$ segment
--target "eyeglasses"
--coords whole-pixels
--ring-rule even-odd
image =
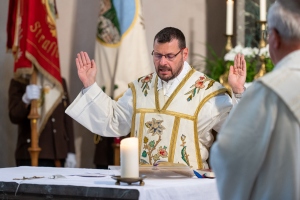
[[[166,59],[170,61],[174,60],[175,58],[184,48],[180,50],[179,51],[179,52],[175,54],[165,54],[165,55],[157,53],[158,52],[154,52],[154,49],[151,54],[155,60],[159,60],[163,58],[161,57],[165,56]]]

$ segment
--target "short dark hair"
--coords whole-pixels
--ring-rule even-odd
[[[180,49],[186,48],[186,44],[185,37],[181,30],[178,29],[173,27],[167,27],[158,32],[154,38],[154,44],[156,40],[159,43],[165,43],[169,42],[174,39],[176,39],[178,40],[178,44]]]

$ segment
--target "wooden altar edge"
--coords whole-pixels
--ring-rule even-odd
[[[83,186],[61,185],[45,185],[33,184],[21,183],[19,184],[15,182],[0,182],[0,199],[23,199],[27,200],[42,199],[61,199],[65,200],[78,199],[97,199],[101,200],[122,199],[135,200],[139,198],[139,191],[136,189],[124,189],[112,188],[90,187]]]

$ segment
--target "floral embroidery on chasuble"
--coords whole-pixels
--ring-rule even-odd
[[[133,94],[133,115],[132,122],[131,135],[139,138],[139,148],[140,164],[148,164],[152,165],[155,161],[160,160],[175,163],[182,163],[196,169],[202,169],[202,161],[200,151],[200,143],[198,139],[198,133],[197,126],[198,114],[204,104],[211,98],[219,94],[227,91],[222,85],[207,77],[202,73],[192,69],[187,74],[183,80],[174,91],[170,97],[161,105],[161,94],[157,89],[158,78],[156,73],[140,78],[134,82],[129,84]],[[147,82],[147,87],[144,86]]]

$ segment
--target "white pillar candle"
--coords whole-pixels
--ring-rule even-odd
[[[121,140],[120,147],[120,153],[121,173],[121,177],[124,178],[135,178],[139,177],[139,162],[138,151],[139,153],[138,146],[138,138],[134,137],[129,137],[131,138],[126,138]]]
[[[260,21],[266,21],[266,0],[260,0]]]
[[[234,8],[234,4],[233,0],[227,0],[227,11],[226,15],[227,13],[226,18],[226,35],[232,35],[233,33],[233,16]]]

